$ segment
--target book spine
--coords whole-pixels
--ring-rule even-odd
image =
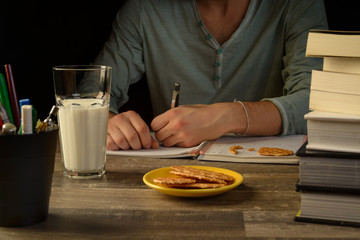
[[[360,188],[351,188],[331,187],[317,186],[303,185],[302,186],[301,181],[298,181],[295,186],[296,186],[296,191],[299,192],[313,192],[332,193],[336,193],[348,195],[360,195]]]
[[[360,228],[360,223],[356,222],[344,221],[336,220],[324,219],[320,218],[316,218],[312,217],[313,218],[307,217],[302,217],[301,214],[301,210],[299,214],[298,214],[294,217],[294,221],[298,222],[302,222],[320,224],[324,224],[338,226],[344,226]]]

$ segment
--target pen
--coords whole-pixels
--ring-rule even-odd
[[[180,84],[177,82],[174,83],[174,88],[172,94],[171,104],[171,108],[173,108],[178,107],[179,101],[180,88]]]
[[[12,69],[10,64],[5,64],[5,68],[7,79],[9,91],[10,98],[13,116],[14,118],[14,123],[17,128],[21,127],[20,126],[20,110],[17,97],[14,81],[13,76]]]
[[[0,100],[3,105],[5,108],[9,116],[11,122],[14,123],[14,121],[12,113],[11,107],[8,90],[7,86],[6,81],[3,74],[1,72],[0,75]]]

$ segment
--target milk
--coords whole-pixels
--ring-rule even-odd
[[[59,106],[58,118],[60,129],[62,153],[63,161],[65,169],[74,172],[92,172],[101,171],[104,169],[106,158],[107,120],[108,122],[109,105],[103,106],[102,105],[103,100],[97,99],[67,99],[62,101],[63,106]]]

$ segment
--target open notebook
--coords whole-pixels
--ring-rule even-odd
[[[241,162],[254,163],[273,163],[298,164],[298,158],[295,153],[302,145],[306,140],[304,135],[277,136],[265,137],[240,137],[227,135],[218,139],[204,142],[199,145],[200,146],[190,148],[172,147],[165,147],[161,146],[157,149],[125,150],[111,151],[107,151],[107,155],[129,156],[151,158],[175,158],[192,157],[198,160],[211,161]],[[257,151],[260,147],[271,147],[287,149],[293,151],[294,155],[277,157],[271,156],[263,156],[258,154]],[[234,145],[243,147],[243,149],[239,149],[237,154],[235,155],[229,152],[229,148]],[[254,151],[248,151],[249,148],[254,148]]]

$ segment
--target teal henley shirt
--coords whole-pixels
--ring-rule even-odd
[[[282,135],[306,133],[306,122],[303,115],[309,111],[308,107],[311,76],[311,69],[322,69],[322,60],[304,57],[309,29],[327,29],[327,21],[323,0],[251,0],[244,19],[238,28],[224,44],[219,45],[205,26],[197,8],[196,0],[130,0],[123,5],[113,23],[112,33],[93,64],[111,65],[113,69],[110,110],[116,113],[121,105],[128,101],[128,87],[138,81],[145,75],[148,82],[153,110],[155,116],[169,110],[173,83],[178,81],[181,86],[179,105],[200,104],[210,104],[218,102],[231,102],[235,99],[242,101],[254,101],[269,100],[277,106],[282,116]]]

